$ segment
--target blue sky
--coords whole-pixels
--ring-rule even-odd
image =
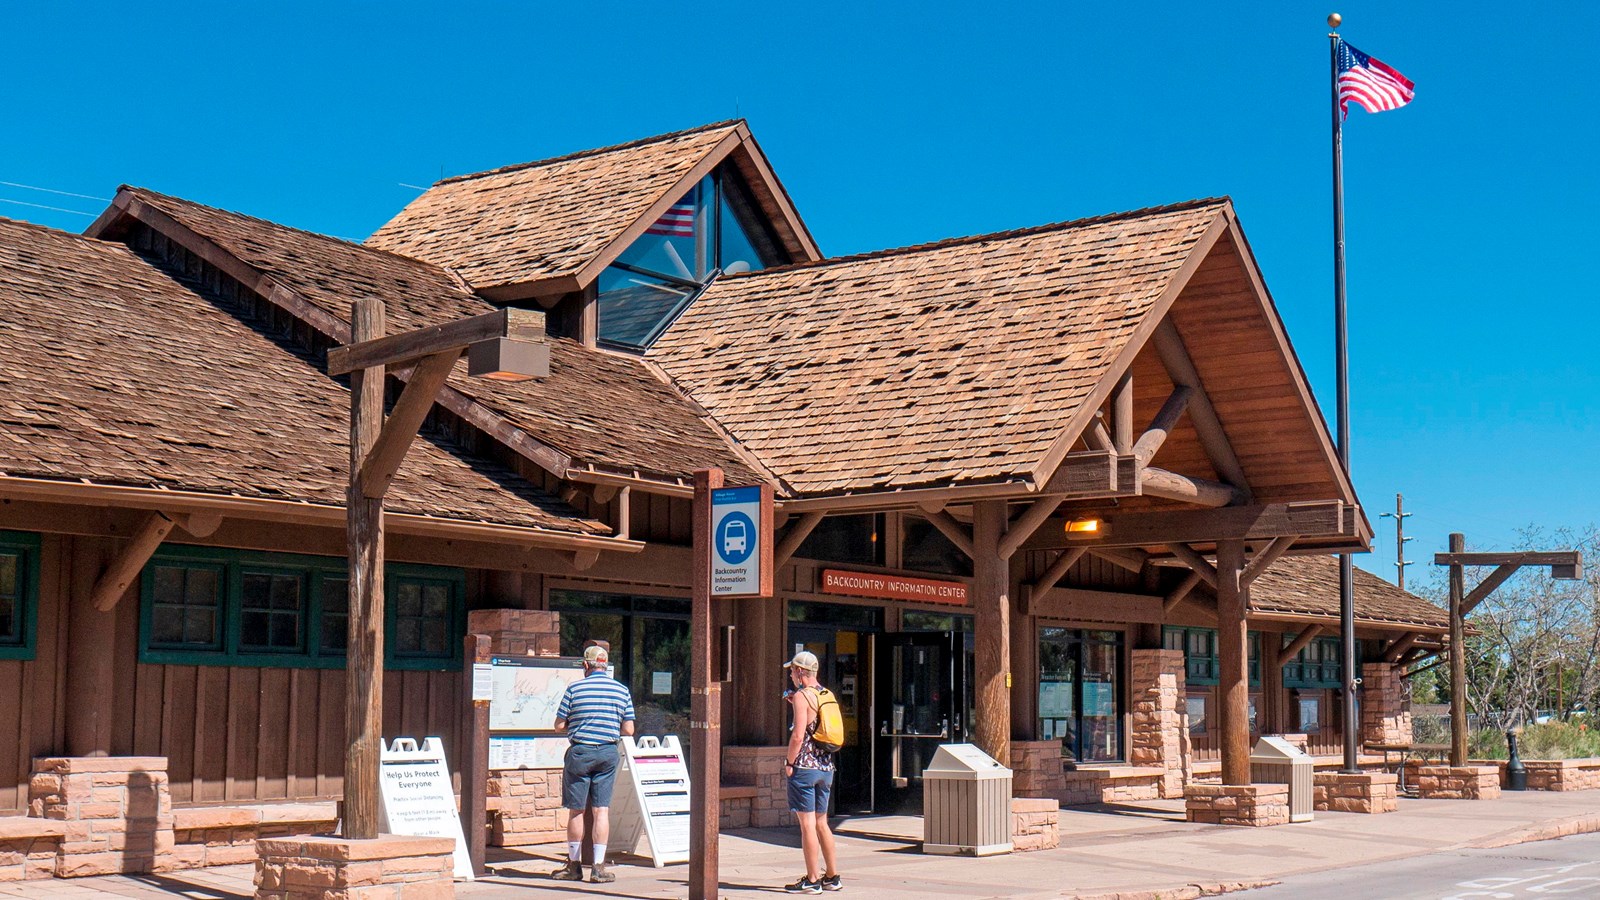
[[[8,71],[0,181],[106,198],[124,181],[342,237],[363,238],[417,194],[401,186],[744,115],[827,253],[841,254],[1208,196],[1230,194],[1325,410],[1333,408],[1327,12],[1339,9],[1346,38],[1417,82],[1416,102],[1380,116],[1353,110],[1345,133],[1355,479],[1380,531],[1375,553],[1358,564],[1392,577],[1392,530],[1375,516],[1405,492],[1415,577],[1455,529],[1480,548],[1506,547],[1522,525],[1581,526],[1599,520],[1600,372],[1591,346],[1600,324],[1593,268],[1600,248],[1600,85],[1590,57],[1600,30],[1586,7],[1570,0],[1515,13],[1502,4],[1299,3],[987,4],[526,3],[14,4],[3,15],[0,40]],[[19,205],[17,201],[98,213],[102,202],[0,184],[0,214],[81,231],[89,217]]]

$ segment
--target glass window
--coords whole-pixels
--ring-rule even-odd
[[[973,571],[971,559],[934,526],[926,520],[916,516],[906,516],[903,520],[902,549],[902,567],[909,570],[931,573],[971,577]]]
[[[1163,632],[1163,648],[1184,650],[1186,662],[1186,679],[1189,684],[1216,685],[1220,679],[1220,664],[1216,629],[1167,626]],[[1247,641],[1248,667],[1248,681],[1251,686],[1260,685],[1260,634],[1249,631]]]
[[[407,656],[442,657],[451,654],[451,585],[448,581],[409,577],[393,578],[392,594],[394,633],[393,653]]]
[[[21,552],[7,551],[0,553],[0,643],[11,645],[20,644],[24,636],[22,619],[23,601],[21,588],[24,574],[24,561]]]
[[[1123,634],[1113,631],[1090,631],[1044,626],[1039,633],[1039,664],[1038,731],[1041,740],[1060,739],[1065,757],[1077,761],[1112,761],[1121,759],[1121,727],[1122,699],[1120,689]]]
[[[348,579],[343,577],[323,576],[321,587],[320,650],[330,653],[345,653],[348,647],[349,613]]]
[[[247,570],[242,574],[240,609],[240,647],[247,650],[274,652],[293,652],[303,649],[301,625],[305,574]]]
[[[1207,710],[1209,699],[1209,693],[1188,693],[1186,697],[1186,710],[1189,722],[1189,730],[1191,735],[1202,736],[1208,732],[1209,726],[1207,715]]]
[[[0,531],[0,659],[32,659],[34,646],[34,618],[38,589],[38,554],[40,543],[37,535],[27,533]]]
[[[885,550],[883,536],[886,517],[882,514],[830,516],[822,520],[800,546],[795,555],[800,558],[851,565],[883,566],[885,562]]]
[[[787,608],[788,621],[795,622],[835,625],[858,630],[871,631],[881,630],[882,612],[877,607],[840,604],[832,604],[790,601]]]
[[[222,646],[222,600],[223,570],[221,566],[199,563],[187,564],[162,564],[153,566],[151,601],[152,610],[151,645],[171,648],[220,650]]]
[[[973,617],[969,615],[946,614],[916,610],[907,610],[902,613],[901,632],[948,632],[953,631],[969,633],[973,631]]]
[[[1314,734],[1321,731],[1321,698],[1317,696],[1301,696],[1296,700],[1297,712],[1297,731],[1308,734]]]
[[[678,598],[646,597],[573,590],[551,590],[550,608],[560,613],[560,651],[563,656],[580,656],[587,641],[596,640],[607,643],[616,678],[630,689],[635,704],[638,734],[687,734],[690,705],[690,601]]]

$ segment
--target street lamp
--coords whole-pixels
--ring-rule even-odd
[[[379,836],[379,776],[382,744],[383,588],[384,541],[383,498],[442,387],[464,351],[469,355],[469,374],[499,381],[523,381],[549,374],[549,354],[542,312],[508,309],[392,335],[385,335],[385,305],[381,299],[369,298],[353,303],[351,343],[328,352],[328,374],[351,376],[351,429],[347,516],[349,555],[349,637],[347,653],[346,734],[348,743],[344,771],[343,838],[365,840]],[[385,372],[408,368],[405,387],[386,420],[384,414]],[[480,828],[467,833],[481,836]]]

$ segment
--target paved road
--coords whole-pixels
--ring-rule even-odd
[[[1281,885],[1232,895],[1245,900],[1288,898],[1299,900],[1355,900],[1359,898],[1383,898],[1389,900],[1511,900],[1518,898],[1600,898],[1600,833],[1487,850],[1469,850],[1438,853],[1427,856],[1285,878]]]

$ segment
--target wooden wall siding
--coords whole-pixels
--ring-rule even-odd
[[[69,538],[45,534],[40,548],[40,598],[36,623],[36,652],[33,661],[0,660],[0,815],[21,813],[26,806],[33,758],[46,755],[64,743],[64,675],[61,665],[64,606],[59,602],[69,571],[67,567]]]
[[[137,704],[130,704],[127,740],[114,754],[167,756],[173,801],[180,803],[209,803],[338,797],[342,790],[345,674],[342,670],[261,668],[138,664],[131,679]],[[385,737],[442,737],[455,771],[462,674],[458,672],[390,671],[385,675]]]
[[[1133,592],[1147,592],[1139,575],[1119,566],[1091,555],[1086,555],[1071,567],[1063,578],[1058,582],[1058,586],[1110,591]],[[1035,582],[1055,560],[1059,551],[1029,551],[1024,553],[1022,584]]]

